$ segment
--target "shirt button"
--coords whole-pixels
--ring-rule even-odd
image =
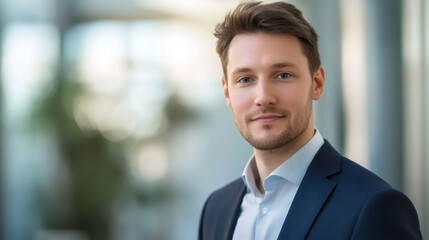
[[[267,208],[263,208],[262,210],[262,214],[265,215],[268,213],[268,209]]]

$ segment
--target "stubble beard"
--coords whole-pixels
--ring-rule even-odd
[[[312,108],[312,101],[310,97],[306,104],[305,109],[303,114],[298,115],[294,122],[290,122],[290,126],[285,126],[284,130],[278,134],[274,135],[268,139],[259,139],[254,136],[247,127],[243,126],[237,118],[235,120],[237,127],[244,139],[256,149],[261,150],[265,150],[270,151],[278,149],[283,147],[294,141],[298,137],[303,134],[308,127],[311,118]],[[260,112],[267,113],[280,113],[274,109],[264,109]],[[273,126],[269,124],[261,126],[267,130],[272,128]],[[287,113],[282,113],[286,118],[291,116]]]

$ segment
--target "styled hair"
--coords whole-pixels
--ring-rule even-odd
[[[214,36],[218,39],[216,45],[216,50],[220,58],[225,78],[227,77],[228,52],[231,41],[237,34],[255,33],[262,32],[262,33],[285,34],[289,34],[297,37],[301,44],[302,50],[308,61],[310,73],[314,74],[321,65],[320,56],[318,48],[318,36],[314,29],[305,19],[301,11],[291,4],[283,2],[278,2],[266,4],[259,2],[243,2],[238,5],[235,10],[226,14],[224,21],[218,24],[215,28]]]

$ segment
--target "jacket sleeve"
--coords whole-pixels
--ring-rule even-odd
[[[357,220],[352,236],[351,240],[397,240],[401,240],[405,239],[410,240],[421,240],[422,236],[420,230],[417,213],[411,201],[402,193],[393,189],[387,189],[378,192],[368,199],[363,208]]]

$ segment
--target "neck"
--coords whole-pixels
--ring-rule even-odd
[[[308,142],[310,141],[314,134],[314,130],[313,123],[312,118],[307,128],[304,132],[288,143],[280,148],[275,149],[271,150],[259,150],[254,148],[254,153],[257,169],[260,177],[256,180],[256,185],[261,193],[264,194],[264,191],[262,182],[276,169],[294,154]]]

